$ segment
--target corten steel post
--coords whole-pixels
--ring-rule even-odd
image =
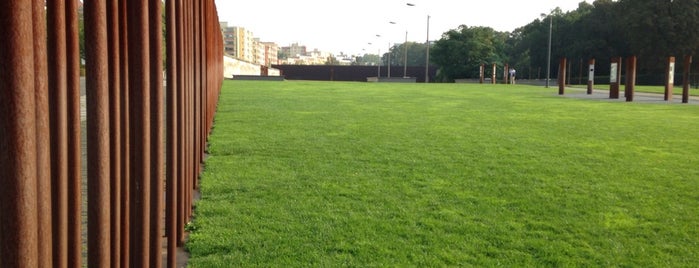
[[[177,98],[177,78],[178,74],[177,69],[177,41],[175,2],[177,0],[167,0],[165,8],[166,16],[166,34],[167,72],[166,96],[167,102],[166,108],[167,114],[167,130],[166,141],[167,139],[166,172],[166,222],[165,227],[167,239],[167,267],[174,268],[177,264],[177,213],[177,193],[178,169],[177,155],[178,149],[178,130],[177,114],[179,109]]]
[[[48,52],[49,82],[51,129],[51,149],[52,199],[52,209],[54,214],[52,218],[53,240],[53,260],[56,267],[67,267],[68,263],[68,184],[69,175],[68,170],[68,149],[67,81],[66,56],[65,13],[64,1],[54,0],[48,0],[47,4]]]
[[[589,69],[588,75],[587,90],[587,94],[590,95],[593,93],[594,84],[595,68],[595,58],[589,60],[589,62],[588,67],[589,65],[588,71]]]
[[[33,34],[34,38],[33,43],[35,72],[34,77],[35,87],[34,96],[36,104],[36,129],[37,167],[45,167],[37,169],[38,234],[37,238],[38,252],[38,267],[53,267],[52,244],[51,189],[51,177],[50,168],[45,168],[50,166],[50,134],[49,103],[47,53],[47,31],[44,1],[40,0],[32,0],[33,30]]]
[[[692,60],[692,56],[685,56],[684,59],[684,63],[683,82],[683,86],[682,103],[688,103],[690,94],[689,95],[690,81],[689,77],[690,75],[690,71]]]
[[[582,84],[583,74],[583,60],[584,59],[580,58],[579,75],[579,80],[578,84]]]
[[[625,91],[626,101],[631,103],[634,99],[634,94],[636,75],[636,68],[637,60],[636,56],[632,56],[627,59],[626,76]]]
[[[110,254],[111,267],[121,267],[121,210],[122,200],[121,177],[122,173],[121,160],[121,130],[121,82],[119,18],[119,6],[118,0],[107,0],[108,42],[108,54],[110,114],[110,191],[111,195],[110,200],[111,209],[110,233],[111,241]]]
[[[200,128],[201,124],[200,111],[202,82],[201,69],[201,53],[202,49],[201,42],[200,19],[200,4],[201,0],[197,1],[193,1],[193,15],[192,19],[194,48],[193,55],[194,65],[193,63],[194,75],[193,108],[193,142],[194,140],[193,149],[194,147],[193,156],[194,160],[193,162],[194,168],[193,189],[196,189],[198,185],[198,175],[200,171],[201,156],[200,149],[201,149],[200,145],[201,135]]]
[[[667,61],[666,68],[666,79],[665,83],[664,100],[667,101],[672,101],[673,95],[674,82],[675,62],[675,57],[669,57]]]
[[[121,246],[120,250],[121,254],[120,259],[121,267],[129,267],[131,252],[131,229],[130,224],[131,220],[131,197],[130,193],[131,183],[131,163],[130,158],[131,148],[129,104],[129,67],[128,44],[127,1],[121,0],[119,3],[119,40],[120,54],[121,96],[120,100],[121,120],[121,170],[122,174],[121,181],[121,236],[120,240]]]
[[[479,78],[479,83],[482,84],[484,83],[484,79],[485,73],[484,74],[485,69],[485,65],[483,64],[480,65],[479,75],[480,79]]]
[[[82,267],[82,219],[76,215],[81,215],[82,211],[82,167],[81,160],[82,156],[81,147],[81,121],[80,64],[79,26],[78,9],[78,0],[68,0],[66,3],[66,50],[67,82],[68,112],[68,146],[69,150],[68,167],[68,215],[75,215],[68,218],[68,241],[69,245],[68,254],[68,267]]]
[[[162,230],[163,226],[162,222],[163,198],[164,161],[163,148],[163,96],[162,51],[162,16],[162,0],[149,0],[149,19],[148,23],[149,27],[150,59],[150,104],[151,144],[150,151],[151,155],[150,173],[151,190],[149,202],[151,206],[150,215],[150,262],[149,267],[162,267],[162,261],[161,255],[162,245]]]
[[[177,54],[178,82],[177,83],[177,103],[178,108],[177,113],[177,136],[178,140],[177,161],[177,166],[178,172],[176,189],[177,217],[176,235],[177,245],[181,247],[184,243],[184,190],[184,184],[186,173],[184,153],[185,153],[185,110],[184,106],[185,76],[185,61],[184,56],[185,52],[184,23],[183,19],[184,13],[184,0],[176,0],[176,22]]]
[[[567,69],[566,71],[567,63],[567,59],[565,58],[561,58],[559,64],[558,82],[559,90],[559,95],[564,95],[565,93],[566,77]]]
[[[492,84],[496,84],[497,83],[496,79],[496,75],[497,67],[496,63],[493,63],[492,66],[492,77],[491,82]]]
[[[131,254],[130,267],[149,267],[150,229],[151,159],[150,147],[151,143],[150,106],[150,66],[149,29],[148,25],[149,7],[147,1],[128,1],[127,5],[128,29],[129,38],[128,43],[129,49],[128,53],[129,67],[129,102],[131,149],[130,157],[131,161],[131,233]]]
[[[88,156],[88,209],[88,267],[106,267],[110,265],[110,230],[104,226],[109,226],[110,221],[109,164],[109,117],[108,112],[109,102],[107,38],[106,3],[102,1],[87,1],[84,6],[85,10],[85,39],[91,41],[86,44],[86,80],[87,118]]]
[[[622,57],[615,57],[611,59],[610,70],[610,82],[609,99],[619,99],[620,95],[619,93],[620,91],[621,73],[621,69]]]
[[[38,226],[37,203],[37,145],[34,71],[35,72],[33,36],[29,34],[33,31],[32,16],[32,1],[0,1],[0,38],[4,41],[0,42],[0,135],[0,173],[0,219],[0,254],[0,267],[38,267],[38,260],[37,230]]]

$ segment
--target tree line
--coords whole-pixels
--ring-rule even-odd
[[[592,3],[580,2],[577,9],[565,12],[558,8],[511,32],[500,32],[488,27],[463,25],[443,33],[441,39],[430,45],[430,63],[440,67],[438,81],[450,81],[457,78],[478,78],[480,65],[497,63],[500,67],[506,63],[518,69],[518,77],[537,79],[543,77],[547,65],[549,30],[551,30],[551,66],[552,78],[556,77],[558,58],[567,57],[576,76],[584,70],[578,66],[586,65],[588,59],[597,58],[597,74],[609,73],[609,58],[636,55],[639,60],[638,71],[641,78],[648,74],[649,84],[663,80],[666,57],[673,56],[678,58],[678,68],[682,68],[682,56],[694,55],[699,49],[699,0],[597,0]],[[425,44],[408,43],[408,65],[425,65]],[[387,64],[389,56],[393,65],[403,65],[403,44],[393,46],[390,53],[383,54],[383,64]]]

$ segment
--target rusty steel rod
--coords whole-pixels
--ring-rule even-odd
[[[0,36],[3,40],[0,44],[0,132],[0,167],[0,184],[0,219],[0,254],[0,267],[37,267],[38,252],[37,237],[38,218],[37,213],[36,131],[35,118],[35,87],[34,74],[35,70],[33,44],[33,36],[25,34],[32,31],[32,1],[0,1]]]
[[[121,117],[121,170],[122,174],[121,181],[121,239],[121,255],[120,259],[121,267],[125,268],[129,267],[131,254],[130,245],[130,234],[131,230],[130,223],[131,202],[130,189],[131,184],[130,180],[131,176],[130,150],[131,144],[130,132],[129,99],[129,71],[127,17],[127,1],[121,0],[119,3],[119,37],[120,57],[121,93],[120,103]]]
[[[37,169],[37,195],[38,206],[37,210],[38,222],[38,267],[53,267],[52,245],[51,184],[51,169],[45,167],[50,167],[51,160],[50,155],[50,128],[48,78],[47,43],[47,31],[45,5],[43,0],[32,0],[33,30],[33,34],[34,38],[33,43],[35,71],[34,79],[35,83],[36,121],[36,146],[37,150],[36,159],[37,167],[42,167]]]
[[[51,127],[51,168],[52,180],[53,238],[53,259],[55,267],[67,267],[68,263],[68,182],[69,178],[68,169],[68,159],[69,155],[68,140],[67,73],[66,41],[65,2],[60,0],[48,0],[47,5],[48,51],[49,83]]]
[[[122,161],[121,149],[122,145],[121,128],[121,89],[120,44],[119,21],[119,0],[107,0],[108,39],[109,53],[108,57],[109,71],[110,111],[110,166],[111,178],[110,182],[111,204],[111,220],[110,227],[111,245],[110,249],[111,253],[110,259],[111,263],[111,267],[121,267],[121,253],[122,247],[121,243],[122,239],[121,231],[122,177]]]
[[[177,90],[177,101],[178,105],[177,116],[177,135],[178,141],[177,160],[177,166],[178,172],[176,189],[177,191],[176,197],[177,207],[177,224],[176,228],[177,232],[176,237],[178,247],[184,245],[184,202],[184,198],[185,164],[184,151],[185,153],[184,133],[185,135],[184,118],[185,113],[184,104],[185,78],[184,57],[185,53],[184,42],[184,23],[183,19],[184,13],[184,0],[176,0],[176,5],[177,20],[176,24],[177,52],[177,66],[178,80],[176,88]]]
[[[150,64],[150,105],[151,143],[150,152],[151,156],[150,171],[150,181],[151,185],[150,200],[150,249],[149,267],[162,267],[162,261],[161,255],[162,245],[162,216],[164,167],[163,142],[163,101],[162,48],[162,24],[160,15],[151,15],[148,22],[149,26]],[[150,14],[162,14],[162,0],[148,0]]]
[[[88,117],[87,118],[88,156],[88,205],[88,267],[106,267],[110,265],[110,229],[105,227],[110,225],[109,154],[109,105],[108,48],[106,2],[100,1],[86,1],[85,6],[85,34],[86,40],[92,40],[86,44],[86,92]]]
[[[131,210],[131,254],[130,267],[149,267],[150,249],[150,208],[151,175],[150,164],[151,159],[150,148],[151,139],[150,112],[150,60],[148,16],[149,12],[148,2],[130,0],[127,4],[128,17],[129,49],[129,104],[131,147]]]
[[[82,232],[81,228],[82,222],[81,217],[76,216],[82,214],[82,167],[81,160],[82,156],[81,147],[81,124],[80,59],[79,25],[78,10],[78,0],[67,0],[65,12],[66,24],[66,44],[67,88],[68,122],[68,207],[68,214],[71,215],[68,219],[68,267],[82,267]]]
[[[166,159],[166,222],[165,227],[167,239],[167,267],[171,268],[175,268],[177,264],[177,193],[178,169],[177,155],[178,149],[178,129],[179,127],[177,117],[178,110],[177,93],[177,79],[178,75],[177,58],[177,38],[175,0],[167,0],[165,9],[166,13],[166,25],[167,81],[166,97],[167,101],[166,109],[167,117],[167,133],[166,137],[167,143],[166,147],[167,152]]]

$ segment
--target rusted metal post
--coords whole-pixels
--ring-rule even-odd
[[[561,58],[559,64],[558,81],[559,91],[559,95],[564,95],[565,93],[566,79],[567,69],[566,71],[567,65],[567,59],[565,58]]]
[[[37,146],[35,94],[35,70],[33,36],[29,34],[33,31],[32,16],[32,0],[24,1],[0,1],[0,53],[0,153],[0,184],[0,220],[0,258],[0,267],[38,267],[37,229],[38,228],[37,199]]]
[[[177,114],[179,109],[178,104],[177,91],[178,81],[177,51],[178,47],[177,40],[177,36],[175,0],[167,0],[165,8],[166,14],[166,21],[167,83],[166,95],[167,103],[166,107],[167,115],[167,132],[166,181],[166,222],[165,227],[167,239],[167,267],[171,268],[175,268],[177,264],[177,207],[177,184],[179,175],[178,172],[178,130],[179,128]]]
[[[120,259],[121,267],[127,268],[130,264],[131,249],[130,236],[131,229],[130,224],[131,220],[131,197],[130,193],[131,185],[131,163],[130,159],[131,149],[129,102],[129,67],[128,44],[127,1],[119,1],[119,40],[120,54],[121,96],[120,100],[121,120],[121,170],[122,174],[121,181],[121,236],[120,240],[121,246],[121,254]]]
[[[32,11],[33,5],[32,1],[1,1],[0,6],[0,39],[4,40],[0,44],[0,153],[0,185],[0,220],[0,267],[37,267],[39,253],[37,232],[39,225],[38,219],[37,146],[36,104],[35,57],[35,45],[33,35],[29,35],[34,29]]]
[[[497,69],[497,65],[498,64],[494,63],[492,65],[492,75],[491,82],[492,84],[496,84],[497,83],[496,76]]]
[[[479,74],[479,83],[482,84],[484,83],[484,75],[485,65],[483,64],[480,65]]]
[[[88,153],[88,202],[88,267],[106,267],[110,265],[110,228],[103,228],[110,225],[110,203],[109,180],[110,176],[109,157],[109,92],[107,30],[106,2],[100,1],[87,1],[84,6],[85,10],[85,39],[91,41],[86,44],[86,60],[87,112],[88,116],[87,121]]]
[[[107,0],[108,40],[109,81],[110,107],[110,167],[111,219],[110,232],[111,242],[110,253],[111,267],[121,267],[121,253],[122,247],[121,243],[122,239],[121,230],[122,180],[122,161],[121,149],[122,145],[121,128],[122,121],[121,116],[121,81],[120,50],[119,15],[119,0]]]
[[[636,66],[637,60],[636,56],[632,56],[627,59],[626,76],[625,91],[626,101],[631,103],[634,99],[634,95],[636,75]]]
[[[161,252],[162,248],[162,232],[163,226],[162,222],[163,198],[164,161],[163,148],[163,101],[162,44],[162,4],[162,0],[149,0],[149,12],[148,16],[150,51],[150,105],[151,143],[150,152],[151,156],[150,171],[150,181],[151,185],[150,202],[150,249],[149,267],[161,267],[162,263]]]
[[[692,55],[685,56],[684,61],[683,84],[682,104],[683,103],[688,103],[690,94],[689,95],[690,82],[689,75],[690,77],[690,72],[692,61],[692,57]]]
[[[149,149],[151,145],[150,102],[150,66],[149,29],[148,25],[149,7],[147,1],[127,1],[129,45],[129,105],[131,145],[131,189],[131,254],[130,267],[148,267],[150,255],[150,217],[151,171],[150,167],[151,161],[151,154]]]
[[[666,79],[665,83],[664,100],[667,101],[672,101],[673,95],[674,82],[675,64],[675,57],[669,57],[667,61],[666,68]]]
[[[589,70],[588,76],[587,89],[587,94],[590,95],[593,93],[594,84],[595,68],[595,58],[589,60],[589,62],[588,66],[589,66],[588,70]],[[582,67],[581,65],[581,69],[582,71]]]
[[[177,52],[176,62],[178,71],[177,93],[177,101],[178,105],[177,116],[177,139],[178,137],[177,166],[178,172],[176,189],[177,215],[177,224],[176,228],[177,232],[176,237],[178,247],[184,245],[184,212],[185,206],[184,195],[185,189],[184,185],[186,173],[185,162],[185,105],[185,100],[184,96],[185,88],[185,57],[184,59],[185,51],[184,22],[184,0],[176,0],[176,11],[177,15],[176,24]]]
[[[49,82],[51,129],[51,168],[52,180],[53,238],[53,259],[55,267],[67,267],[68,263],[68,182],[69,178],[68,167],[69,150],[68,145],[67,69],[66,60],[65,1],[50,0],[46,2],[47,6],[48,50]]]
[[[66,55],[67,77],[68,131],[68,215],[74,215],[68,218],[68,267],[82,267],[82,259],[83,247],[82,240],[81,217],[76,217],[82,213],[82,165],[81,160],[82,156],[81,145],[81,120],[80,65],[79,25],[78,10],[78,0],[67,0],[65,13],[66,19]]]
[[[610,70],[610,82],[609,99],[619,99],[620,95],[621,74],[622,62],[622,57],[615,57],[611,59]]]
[[[37,211],[38,219],[38,267],[53,267],[52,245],[51,184],[51,169],[46,167],[50,167],[51,160],[50,155],[50,134],[48,76],[47,47],[47,30],[46,21],[45,2],[41,0],[33,0],[32,5],[33,9],[32,13],[33,17],[33,43],[35,72],[34,76],[35,86],[36,118],[37,166],[42,168],[37,168],[37,195],[38,207]]]

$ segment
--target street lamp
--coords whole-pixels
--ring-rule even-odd
[[[427,17],[426,34],[426,44],[425,42],[426,47],[426,51],[425,72],[425,83],[429,83],[429,60],[430,54],[429,56],[430,46],[429,39],[430,21],[431,17],[428,13]],[[406,5],[411,7],[415,7],[416,5],[412,3],[406,3]]]
[[[407,43],[408,36],[408,32],[406,29],[405,36],[405,41],[403,45],[404,47],[404,58],[403,56],[404,62],[404,73],[403,77],[406,78],[407,76],[407,48],[408,44]],[[396,22],[392,21],[388,23],[395,25],[396,24],[397,24]],[[390,49],[389,51],[389,63],[390,61]],[[390,43],[389,46],[390,48]]]
[[[549,88],[550,78],[550,69],[551,61],[552,33],[552,24],[553,16],[549,15],[549,23],[550,21],[549,28],[548,46],[547,65],[547,73],[546,88]]]

